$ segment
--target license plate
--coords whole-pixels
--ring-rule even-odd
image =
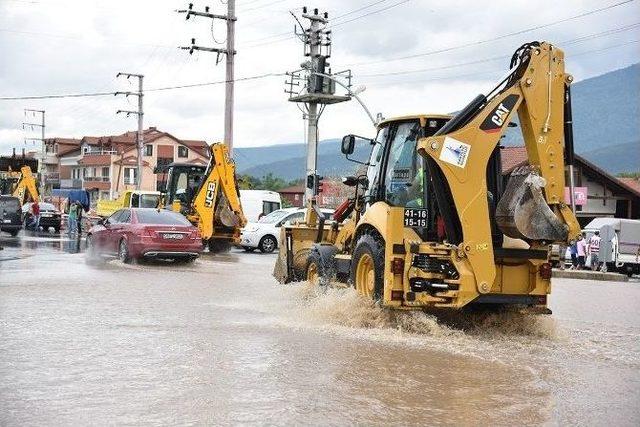
[[[7,219],[5,219],[4,218],[3,223],[11,223],[11,220]]]
[[[45,213],[41,214],[41,217],[52,217],[52,214],[48,214]]]
[[[405,208],[404,213],[404,227],[428,227],[428,209],[409,208]]]
[[[162,235],[164,239],[171,240],[181,240],[184,238],[184,234],[178,233],[165,233]]]

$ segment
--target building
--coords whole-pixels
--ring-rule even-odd
[[[305,188],[303,184],[296,185],[284,188],[278,191],[283,201],[283,205],[287,205],[295,207],[303,207]]]
[[[88,190],[92,196],[92,200],[117,197],[123,190],[135,188],[138,180],[137,171],[137,153],[136,146],[137,132],[133,131],[113,136],[86,136],[80,139],[62,138],[51,138],[45,140],[46,155],[44,161],[43,175],[45,182],[50,184],[55,188],[80,188]],[[181,140],[166,132],[161,131],[153,126],[143,131],[143,145],[141,189],[151,191],[163,188],[166,178],[164,174],[155,174],[155,167],[177,162],[206,165],[209,159],[209,149],[206,141]]]
[[[579,155],[575,155],[574,174],[576,209],[576,217],[583,227],[596,217],[610,217],[640,219],[640,184],[631,178],[616,178]],[[502,164],[502,173],[506,182],[510,173],[516,168],[527,164],[526,148],[522,146],[515,147],[505,147],[501,150]],[[569,192],[567,187],[565,194],[565,201],[569,204]],[[569,181],[567,171],[566,178],[566,185]]]

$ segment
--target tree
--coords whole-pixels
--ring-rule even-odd
[[[637,172],[622,172],[617,174],[616,176],[622,178],[627,178],[640,179],[640,171],[635,171]]]

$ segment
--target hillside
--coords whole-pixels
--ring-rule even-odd
[[[640,170],[640,88],[640,63],[575,83],[572,87],[575,151],[611,173]],[[298,179],[304,177],[306,145],[299,143],[234,149],[239,172],[259,177],[270,173],[288,180]],[[358,165],[348,162],[340,152],[340,141],[336,139],[329,139],[320,142],[318,149],[319,174],[330,176],[350,174]],[[502,142],[505,145],[523,145],[519,128],[509,128]],[[364,155],[360,152],[360,159]]]

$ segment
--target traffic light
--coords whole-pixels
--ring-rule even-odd
[[[316,176],[316,184],[314,193],[317,195],[321,194],[323,190],[323,182],[324,177],[317,175]]]

